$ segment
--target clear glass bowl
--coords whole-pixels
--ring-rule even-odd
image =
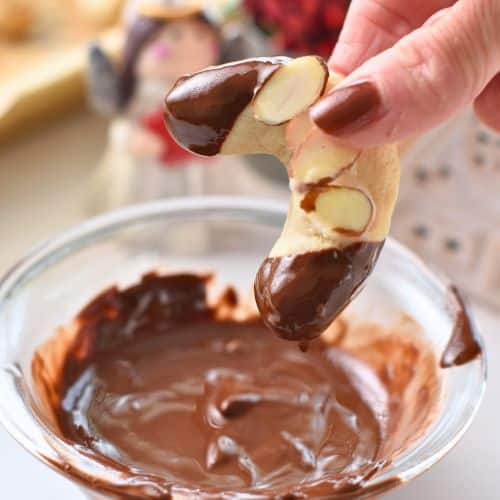
[[[36,348],[54,334],[58,326],[68,323],[83,305],[110,284],[128,285],[153,268],[165,270],[213,270],[220,285],[232,283],[242,292],[250,294],[256,269],[279,235],[286,212],[284,204],[267,200],[219,197],[214,198],[191,198],[158,202],[130,208],[94,219],[42,245],[15,266],[0,283],[0,420],[13,437],[30,453],[85,488],[87,494],[95,496],[119,491],[120,475],[85,457],[56,436],[37,410],[36,397],[31,378],[31,361]],[[431,273],[413,254],[394,241],[388,240],[379,262],[365,289],[350,307],[368,320],[390,324],[403,313],[418,319],[428,340],[440,354],[448,342],[454,321],[454,314],[447,306],[447,282]],[[434,423],[422,439],[396,458],[390,466],[369,480],[366,485],[373,493],[379,485],[381,491],[414,478],[438,461],[458,442],[470,423],[480,403],[484,391],[486,370],[484,357],[464,365],[443,371],[442,402]],[[96,479],[110,486],[108,491],[93,491],[91,486]]]

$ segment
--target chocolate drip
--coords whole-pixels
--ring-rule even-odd
[[[301,209],[308,213],[314,212],[316,209],[316,203],[319,196],[321,194],[325,191],[324,188],[319,187],[317,188],[311,188],[307,190],[305,195],[302,200],[300,205]]]
[[[256,58],[213,68],[180,78],[166,97],[165,108],[165,120],[172,134],[181,145],[200,155],[211,156],[218,154],[226,138],[238,118],[262,85],[287,59],[281,58]]]
[[[335,248],[297,255],[267,258],[260,267],[255,282],[255,298],[264,323],[280,336],[286,339],[300,341],[312,339],[320,335],[349,303],[373,268],[384,243],[361,242],[353,244],[341,250]]]
[[[460,291],[454,286],[450,286],[451,299],[456,310],[456,316],[455,323],[450,340],[441,358],[441,367],[444,368],[461,365],[469,362],[475,359],[481,355],[482,351],[477,332],[470,315],[468,307]]]

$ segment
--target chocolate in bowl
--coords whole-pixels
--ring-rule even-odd
[[[37,249],[8,273],[0,282],[0,365],[0,421],[20,444],[29,452],[77,484],[92,498],[131,498],[135,487],[139,498],[146,492],[152,497],[165,496],[147,476],[130,476],[127,467],[65,440],[43,405],[32,375],[33,354],[64,324],[62,331],[72,338],[71,320],[86,303],[113,283],[118,283],[122,289],[127,288],[149,269],[168,267],[192,271],[213,269],[220,283],[233,283],[244,296],[250,291],[255,271],[280,231],[286,209],[285,205],[264,200],[225,198],[195,198],[157,202],[124,210],[95,219],[56,238]],[[346,311],[346,318],[355,335],[345,336],[350,342],[335,347],[361,354],[363,344],[369,346],[376,330],[366,330],[363,325],[376,323],[378,332],[404,331],[406,315],[416,318],[421,327],[418,337],[439,359],[450,341],[454,327],[473,317],[470,311],[460,309],[446,281],[438,278],[408,251],[389,239],[367,286]],[[438,368],[441,385],[438,408],[432,422],[421,437],[398,452],[393,461],[364,481],[355,492],[341,495],[374,495],[406,482],[424,471],[448,452],[462,436],[476,412],[484,390],[485,362],[484,354],[457,367],[455,361],[465,361],[460,354],[461,336],[453,334],[453,348],[445,362],[453,361],[451,368]],[[384,373],[384,356],[371,356],[370,361]],[[56,351],[53,364],[46,358],[49,377],[58,368]],[[179,487],[174,496],[178,498],[190,492]],[[366,356],[376,352],[366,348]],[[61,349],[69,344],[59,341]]]
[[[255,314],[240,306],[235,290],[227,289],[212,306],[207,301],[208,276],[189,274],[160,275],[149,272],[137,284],[124,289],[108,288],[82,309],[71,324],[61,330],[35,353],[31,370],[46,411],[62,439],[108,467],[116,467],[129,482],[128,494],[136,497],[169,496],[181,491],[193,498],[219,496],[239,499],[251,494],[264,498],[324,497],[361,491],[369,478],[382,469],[426,431],[437,411],[440,389],[438,362],[430,345],[422,341],[418,325],[408,317],[390,329],[367,323],[355,324],[341,318],[303,353],[296,344],[276,338]]]

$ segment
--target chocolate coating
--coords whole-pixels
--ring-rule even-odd
[[[285,58],[256,58],[212,68],[180,78],[166,97],[165,106],[165,117],[166,123],[172,134],[180,144],[195,153],[207,156],[213,156],[219,153],[224,142],[239,116],[252,100],[262,85],[284,62]]]
[[[255,298],[262,318],[265,324],[284,339],[301,341],[313,339],[321,334],[350,302],[373,268],[384,244],[363,242],[353,244],[341,250],[335,248],[297,255],[267,258],[260,267],[255,282]]]

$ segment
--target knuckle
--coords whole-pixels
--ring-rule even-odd
[[[459,27],[459,33],[452,32],[446,33],[442,37],[443,57],[452,71],[458,84],[462,86],[468,94],[474,93],[478,83],[484,80],[487,69],[483,55],[485,51],[480,47],[481,42],[468,26],[463,25]]]
[[[484,83],[491,77],[493,69],[498,69],[500,54],[500,0],[476,0],[457,4],[453,18],[453,23],[449,23],[445,35],[456,55],[460,56],[458,62],[464,70],[469,70],[476,79],[476,83],[480,82]]]
[[[407,70],[408,76],[416,90],[428,96],[433,96],[433,108],[437,105],[445,109],[449,101],[449,94],[462,95],[467,98],[476,94],[487,80],[490,69],[488,59],[484,55],[488,49],[486,42],[471,29],[469,20],[462,20],[458,19],[456,23],[450,23],[422,28],[421,36],[412,40],[408,43],[401,43],[398,49],[400,63]]]
[[[481,8],[483,11],[485,16],[488,17],[495,15],[497,16],[500,15],[500,5],[498,1],[499,0],[481,0],[477,3]],[[497,19],[498,21],[498,16]]]
[[[446,83],[449,71],[448,67],[438,62],[436,49],[430,43],[415,43],[402,43],[396,50],[398,63],[403,69],[406,75],[406,83],[413,95],[414,99],[422,110],[432,106],[433,110],[437,111],[436,107],[445,109],[447,102]]]
[[[479,18],[477,23],[483,27],[484,38],[486,39],[486,45],[489,44],[491,49],[491,41],[493,41],[497,56],[500,57],[500,0],[479,0],[478,2],[472,5],[476,8],[478,18]]]

